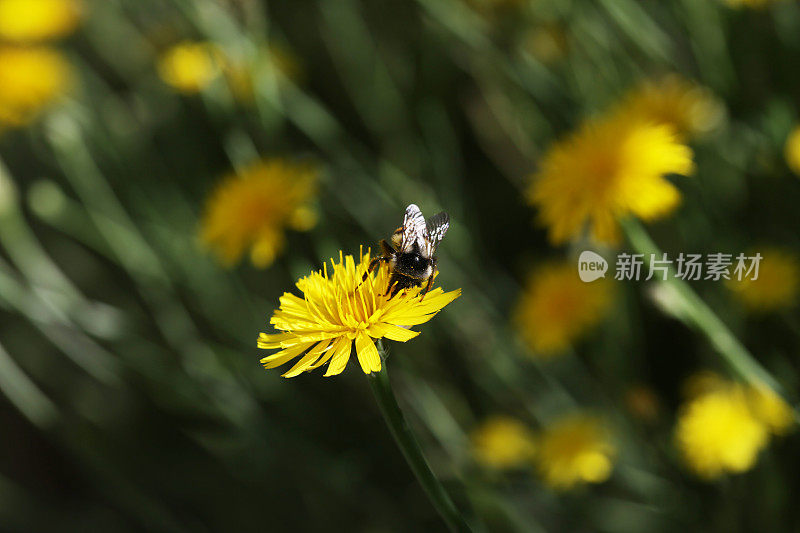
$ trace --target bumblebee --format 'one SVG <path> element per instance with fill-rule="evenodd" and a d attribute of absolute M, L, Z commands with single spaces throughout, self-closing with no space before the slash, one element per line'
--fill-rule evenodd
<path fill-rule="evenodd" d="M 417 205 L 411 204 L 406 208 L 402 226 L 391 235 L 391 246 L 384 240 L 379 241 L 382 254 L 371 261 L 362 281 L 367 279 L 370 273 L 382 263 L 386 263 L 389 267 L 390 277 L 387 293 L 392 297 L 400 291 L 409 288 L 425 285 L 421 293 L 421 298 L 431 289 L 437 268 L 437 259 L 434 254 L 449 227 L 449 215 L 442 211 L 426 221 Z"/>

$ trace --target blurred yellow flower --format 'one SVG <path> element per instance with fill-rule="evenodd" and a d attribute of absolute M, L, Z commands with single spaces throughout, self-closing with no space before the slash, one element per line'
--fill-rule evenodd
<path fill-rule="evenodd" d="M 17 47 L 0 45 L 0 127 L 15 127 L 30 123 L 44 108 L 50 104 L 68 88 L 70 80 L 70 66 L 65 57 L 56 50 L 43 47 Z"/>
<path fill-rule="evenodd" d="M 229 267 L 239 261 L 243 253 L 249 248 L 252 263 L 257 267 L 266 267 L 272 263 L 284 245 L 284 232 L 287 227 L 304 232 L 316 224 L 316 214 L 311 204 L 316 194 L 317 170 L 311 165 L 291 162 L 283 159 L 267 159 L 256 162 L 236 173 L 229 175 L 222 180 L 208 198 L 201 226 L 201 240 Z"/>
<path fill-rule="evenodd" d="M 785 144 L 785 157 L 789 167 L 796 175 L 800 176 L 800 126 L 796 126 L 790 133 Z"/>
<path fill-rule="evenodd" d="M 726 380 L 714 373 L 706 371 L 697 374 L 689 379 L 685 388 L 690 398 L 681 408 L 675 431 L 676 444 L 687 466 L 698 475 L 707 479 L 714 479 L 726 473 L 736 473 L 746 471 L 754 465 L 761 450 L 768 444 L 770 433 L 785 434 L 794 422 L 793 412 L 785 401 L 769 389 Z"/>
<path fill-rule="evenodd" d="M 270 45 L 260 50 L 258 56 L 251 62 L 239 61 L 229 58 L 225 59 L 223 65 L 224 76 L 235 99 L 242 103 L 248 104 L 253 102 L 255 94 L 255 84 L 260 74 L 266 69 L 273 69 L 281 74 L 284 78 L 297 82 L 302 75 L 302 70 L 298 58 L 286 49 L 278 45 Z"/>
<path fill-rule="evenodd" d="M 735 298 L 751 311 L 756 312 L 766 312 L 782 310 L 794 306 L 797 302 L 800 285 L 800 260 L 794 253 L 777 248 L 765 248 L 758 251 L 763 255 L 759 265 L 758 278 L 754 280 L 749 277 L 740 281 L 732 276 L 726 283 Z"/>
<path fill-rule="evenodd" d="M 535 438 L 532 432 L 519 420 L 505 416 L 493 416 L 474 429 L 471 435 L 471 439 L 474 456 L 479 463 L 494 469 L 507 469 L 531 464 L 536 449 Z"/>
<path fill-rule="evenodd" d="M 767 444 L 769 433 L 765 424 L 754 416 L 742 389 L 735 387 L 728 387 L 703 394 L 683 406 L 677 422 L 675 436 L 677 445 L 687 466 L 700 476 L 709 479 L 718 477 L 727 472 L 744 472 L 755 464 L 759 452 Z"/>
<path fill-rule="evenodd" d="M 537 465 L 544 482 L 555 489 L 568 489 L 583 483 L 599 483 L 608 479 L 613 468 L 613 458 L 615 454 L 615 447 L 601 419 L 583 414 L 575 414 L 560 420 L 545 429 L 540 436 L 537 458 Z"/>
<path fill-rule="evenodd" d="M 80 18 L 81 4 L 75 0 L 0 0 L 0 39 L 16 42 L 30 42 L 63 37 L 73 32 L 77 26 Z"/>
<path fill-rule="evenodd" d="M 537 357 L 547 357 L 559 355 L 581 336 L 590 330 L 602 320 L 610 305 L 612 296 L 610 283 L 602 278 L 591 283 L 585 283 L 580 280 L 574 263 L 555 262 L 542 265 L 532 272 L 522 292 L 513 315 L 513 321 L 521 335 Z"/>
<path fill-rule="evenodd" d="M 635 88 L 623 99 L 618 111 L 622 114 L 627 114 L 632 118 L 671 126 L 675 132 L 684 137 L 701 134 L 710 130 L 719 124 L 723 113 L 721 104 L 714 97 L 708 89 L 692 83 L 676 75 L 668 75 L 660 79 L 645 81 Z"/>
<path fill-rule="evenodd" d="M 688 175 L 693 171 L 692 150 L 679 141 L 677 136 L 668 125 L 643 122 L 622 114 L 587 122 L 579 130 L 550 148 L 543 156 L 528 192 L 529 201 L 539 208 L 539 219 L 548 227 L 550 239 L 555 245 L 582 236 L 588 225 L 591 237 L 598 241 L 615 242 L 619 239 L 618 218 L 633 215 L 647 221 L 658 219 L 671 213 L 680 202 L 680 191 L 663 176 L 671 173 Z"/>
<path fill-rule="evenodd" d="M 159 58 L 158 71 L 163 81 L 178 91 L 189 94 L 199 92 L 209 85 L 220 72 L 221 57 L 219 52 L 213 44 L 205 42 L 192 42 L 186 41 L 176 45 L 169 49 Z"/>
<path fill-rule="evenodd" d="M 264 349 L 280 349 L 280 351 L 261 360 L 265 368 L 274 368 L 296 358 L 301 358 L 283 377 L 294 377 L 330 362 L 325 376 L 338 375 L 343 371 L 350 357 L 353 343 L 359 363 L 364 373 L 380 372 L 382 365 L 374 340 L 383 338 L 404 343 L 420 334 L 408 328 L 427 322 L 445 306 L 460 296 L 460 289 L 445 293 L 439 286 L 427 293 L 424 300 L 420 299 L 420 286 L 388 298 L 389 277 L 388 268 L 379 268 L 361 282 L 370 262 L 369 254 L 364 254 L 357 265 L 351 255 L 343 256 L 340 251 L 339 263 L 331 262 L 333 271 L 330 275 L 326 264 L 323 269 L 298 280 L 297 287 L 303 294 L 302 298 L 286 292 L 280 299 L 280 308 L 273 313 L 270 324 L 283 333 L 271 334 L 261 333 L 258 339 L 258 347 Z"/>

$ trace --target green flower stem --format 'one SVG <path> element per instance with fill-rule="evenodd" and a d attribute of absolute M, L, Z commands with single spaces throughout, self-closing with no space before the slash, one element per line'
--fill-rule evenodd
<path fill-rule="evenodd" d="M 452 501 L 445 489 L 430 468 L 415 437 L 405 419 L 395 397 L 384 362 L 382 370 L 370 376 L 369 380 L 372 390 L 386 422 L 397 444 L 401 450 L 406 460 L 431 501 L 451 530 L 456 531 L 472 531 Z M 381 355 L 385 355 L 382 345 L 378 342 L 378 348 Z"/>
<path fill-rule="evenodd" d="M 677 315 L 684 323 L 701 331 L 729 365 L 733 371 L 750 383 L 769 387 L 778 394 L 782 392 L 779 384 L 765 368 L 761 366 L 749 351 L 711 309 L 684 280 L 675 277 L 671 268 L 666 281 L 660 281 L 673 290 L 673 294 L 679 299 L 682 313 Z M 641 223 L 633 219 L 628 219 L 622 222 L 622 226 L 631 245 L 635 251 L 646 256 L 653 254 L 660 258 L 662 252 L 652 240 Z"/>

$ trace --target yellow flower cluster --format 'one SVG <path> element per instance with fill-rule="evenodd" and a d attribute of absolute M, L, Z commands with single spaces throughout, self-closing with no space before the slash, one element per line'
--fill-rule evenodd
<path fill-rule="evenodd" d="M 74 0 L 0 0 L 0 128 L 25 126 L 31 122 L 50 104 L 68 88 L 71 76 L 69 63 L 62 53 L 53 48 L 39 43 L 45 40 L 63 37 L 75 30 L 80 18 L 80 4 Z"/>
<path fill-rule="evenodd" d="M 490 468 L 497 469 L 519 468 L 531 465 L 535 467 L 544 483 L 554 489 L 565 490 L 587 483 L 599 483 L 605 481 L 611 474 L 616 451 L 609 432 L 600 418 L 581 413 L 564 417 L 545 427 L 538 435 L 533 433 L 520 421 L 506 417 L 492 417 L 473 431 L 471 437 L 474 455 L 477 461 Z"/>
<path fill-rule="evenodd" d="M 792 410 L 781 398 L 768 389 L 727 381 L 713 374 L 705 373 L 701 376 L 693 379 L 689 388 L 690 398 L 682 407 L 675 429 L 676 444 L 687 466 L 700 477 L 707 479 L 717 478 L 726 473 L 738 473 L 748 470 L 755 464 L 759 453 L 768 443 L 771 434 L 782 434 L 790 428 L 793 422 Z"/>
<path fill-rule="evenodd" d="M 757 251 L 762 255 L 759 267 L 757 279 L 747 278 L 740 280 L 733 278 L 726 282 L 734 297 L 747 309 L 753 312 L 760 313 L 784 310 L 796 305 L 800 288 L 800 261 L 796 254 L 779 248 L 766 247 Z"/>
<path fill-rule="evenodd" d="M 513 320 L 521 336 L 531 349 L 534 356 L 545 358 L 560 355 L 574 342 L 600 322 L 610 306 L 612 298 L 611 285 L 609 281 L 601 279 L 591 283 L 583 283 L 578 276 L 573 263 L 561 262 L 552 262 L 539 267 L 531 275 L 519 299 L 514 313 Z"/>
<path fill-rule="evenodd" d="M 707 91 L 674 77 L 668 77 L 661 83 L 646 83 L 632 92 L 611 112 L 583 124 L 574 132 L 552 146 L 542 157 L 527 194 L 530 203 L 539 208 L 539 220 L 547 227 L 551 243 L 560 244 L 588 235 L 598 242 L 616 243 L 619 238 L 618 220 L 632 215 L 650 222 L 668 215 L 681 203 L 680 191 L 664 177 L 670 174 L 690 175 L 694 169 L 691 150 L 683 141 L 684 137 L 713 127 L 720 115 L 719 107 Z"/>
<path fill-rule="evenodd" d="M 303 294 L 303 298 L 287 292 L 280 299 L 280 308 L 273 313 L 270 324 L 282 333 L 272 334 L 261 333 L 257 344 L 260 349 L 279 349 L 278 353 L 262 358 L 261 363 L 268 369 L 277 367 L 299 357 L 299 361 L 283 376 L 289 378 L 329 363 L 325 376 L 338 375 L 345 369 L 354 344 L 357 358 L 364 373 L 380 372 L 382 364 L 374 339 L 383 339 L 405 342 L 420 334 L 409 328 L 428 321 L 447 305 L 460 296 L 460 289 L 445 293 L 439 286 L 420 298 L 421 286 L 388 297 L 389 279 L 388 269 L 380 268 L 362 280 L 370 261 L 369 253 L 361 255 L 358 264 L 351 255 L 343 256 L 340 252 L 339 263 L 331 262 L 331 273 L 326 267 L 298 280 L 297 287 Z"/>
<path fill-rule="evenodd" d="M 258 267 L 265 267 L 272 263 L 283 247 L 285 227 L 305 232 L 316 224 L 316 215 L 311 205 L 316 193 L 317 170 L 311 165 L 279 159 L 267 159 L 256 162 L 236 173 L 229 175 L 222 180 L 208 198 L 201 226 L 201 240 L 227 265 L 234 265 L 249 247 L 252 263 Z"/>

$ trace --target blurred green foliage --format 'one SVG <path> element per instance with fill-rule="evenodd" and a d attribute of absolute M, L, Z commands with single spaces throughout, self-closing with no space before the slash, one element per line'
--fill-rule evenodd
<path fill-rule="evenodd" d="M 783 161 L 783 143 L 796 120 L 800 82 L 800 5 L 784 0 L 761 9 L 733 8 L 715 0 L 589 0 L 368 2 L 363 0 L 86 0 L 82 27 L 58 45 L 69 57 L 77 78 L 69 94 L 31 126 L 2 132 L 0 152 L 0 528 L 7 530 L 297 531 L 331 529 L 370 531 L 440 530 L 443 526 L 396 449 L 356 365 L 329 381 L 319 371 L 287 381 L 259 367 L 255 340 L 283 292 L 325 260 L 385 237 L 398 225 L 405 204 L 416 202 L 426 214 L 447 209 L 453 224 L 440 250 L 440 285 L 464 294 L 409 344 L 391 346 L 388 362 L 403 405 L 437 474 L 479 531 L 788 531 L 797 524 L 798 459 L 796 434 L 775 442 L 752 471 L 709 484 L 695 479 L 681 465 L 671 441 L 681 381 L 699 368 L 725 368 L 707 341 L 654 307 L 643 283 L 626 285 L 603 326 L 565 358 L 546 363 L 530 359 L 507 319 L 527 272 L 543 258 L 564 255 L 549 247 L 522 193 L 542 151 L 586 117 L 609 106 L 640 80 L 673 71 L 712 90 L 727 113 L 720 127 L 693 144 L 698 170 L 692 179 L 677 179 L 685 204 L 672 218 L 649 227 L 654 240 L 667 252 L 743 251 L 766 242 L 798 251 L 800 184 Z M 244 264 L 226 271 L 198 244 L 197 231 L 205 197 L 219 177 L 263 155 L 311 159 L 323 170 L 317 228 L 289 235 L 284 254 L 266 271 Z M 607 483 L 564 493 L 553 492 L 524 471 L 499 476 L 473 464 L 468 435 L 479 421 L 495 413 L 508 413 L 536 427 L 576 405 L 602 412 L 613 424 L 619 448 L 613 475 Z M 155 66 L 164 49 L 184 40 L 213 41 L 231 56 L 248 58 L 264 47 L 279 46 L 295 59 L 300 73 L 290 79 L 273 67 L 255 76 L 253 102 L 238 101 L 220 77 L 197 95 L 180 95 L 161 81 Z M 721 284 L 701 282 L 696 290 L 794 397 L 797 391 L 799 322 L 796 310 L 753 319 L 732 303 Z M 663 408 L 655 422 L 643 423 L 625 409 L 624 392 L 641 382 L 654 390 Z M 529 47 L 533 30 L 556 27 L 556 54 Z"/>

